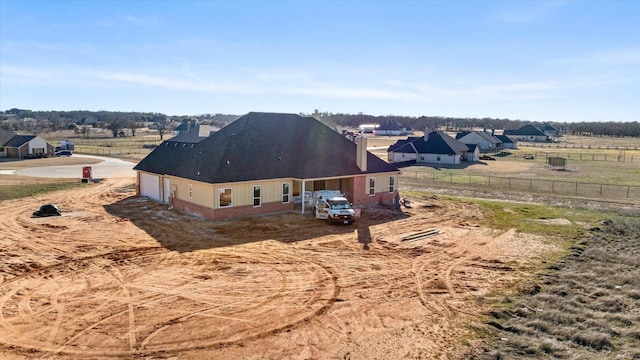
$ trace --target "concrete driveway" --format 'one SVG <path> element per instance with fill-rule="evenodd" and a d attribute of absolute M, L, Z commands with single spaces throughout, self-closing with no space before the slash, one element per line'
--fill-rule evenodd
<path fill-rule="evenodd" d="M 82 178 L 82 170 L 83 166 L 91 166 L 92 170 L 92 177 L 96 179 L 105 178 L 118 178 L 135 177 L 136 174 L 133 168 L 136 164 L 131 162 L 125 161 L 119 159 L 104 157 L 90 155 L 74 154 L 73 157 L 78 158 L 87 158 L 103 160 L 98 163 L 83 165 L 70 165 L 54 166 L 36 167 L 16 170 L 15 174 L 24 176 L 50 178 Z"/>

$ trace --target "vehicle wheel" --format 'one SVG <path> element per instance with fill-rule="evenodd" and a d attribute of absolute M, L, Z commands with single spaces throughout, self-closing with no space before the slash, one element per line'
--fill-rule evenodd
<path fill-rule="evenodd" d="M 333 222 L 331 216 L 330 216 L 326 219 L 328 220 L 328 224 L 331 225 Z"/>

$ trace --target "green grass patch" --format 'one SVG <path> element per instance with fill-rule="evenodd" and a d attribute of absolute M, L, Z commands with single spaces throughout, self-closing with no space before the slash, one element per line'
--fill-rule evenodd
<path fill-rule="evenodd" d="M 84 184 L 77 182 L 68 182 L 64 183 L 50 183 L 42 184 L 18 185 L 0 186 L 0 201 L 16 199 L 27 197 L 31 197 L 42 194 L 62 190 L 66 190 L 75 188 L 84 185 Z"/>

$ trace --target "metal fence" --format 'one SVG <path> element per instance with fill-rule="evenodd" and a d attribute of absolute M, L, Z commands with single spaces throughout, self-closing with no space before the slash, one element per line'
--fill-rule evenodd
<path fill-rule="evenodd" d="M 629 150 L 640 150 L 640 148 L 636 145 L 631 144 L 625 145 L 603 144 L 580 144 L 560 142 L 556 143 L 527 142 L 519 141 L 517 145 L 521 146 L 543 148 L 570 148 L 593 149 L 602 149 Z"/>
<path fill-rule="evenodd" d="M 619 198 L 640 199 L 640 186 L 630 185 L 618 185 L 594 183 L 525 178 L 504 177 L 480 175 L 442 174 L 423 172 L 412 172 L 404 170 L 400 180 L 410 183 L 431 183 L 472 186 L 473 187 L 488 187 L 494 189 L 505 189 L 535 193 L 545 193 L 588 197 Z"/>
<path fill-rule="evenodd" d="M 154 149 L 144 148 L 139 147 L 137 148 L 115 148 L 105 147 L 85 146 L 76 144 L 74 152 L 78 153 L 91 155 L 110 156 L 114 156 L 132 154 L 148 154 Z"/>
<path fill-rule="evenodd" d="M 535 158 L 542 158 L 546 159 L 550 157 L 562 157 L 569 160 L 592 161 L 631 162 L 640 163 L 640 154 L 627 154 L 623 151 L 617 154 L 587 153 L 554 152 L 532 152 L 508 155 L 515 158 L 523 158 L 531 155 Z"/>

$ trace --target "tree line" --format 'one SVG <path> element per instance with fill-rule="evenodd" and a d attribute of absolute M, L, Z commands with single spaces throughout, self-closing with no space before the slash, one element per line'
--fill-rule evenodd
<path fill-rule="evenodd" d="M 89 128 L 101 128 L 109 130 L 114 137 L 123 136 L 126 130 L 127 135 L 136 136 L 136 129 L 150 126 L 150 124 L 154 124 L 153 128 L 159 131 L 160 135 L 182 123 L 189 121 L 221 127 L 238 118 L 236 115 L 216 114 L 205 114 L 193 116 L 182 115 L 178 116 L 172 116 L 159 113 L 99 111 L 33 111 L 14 108 L 0 113 L 0 127 L 16 132 L 39 133 L 45 133 L 62 130 L 73 130 L 80 134 L 87 133 Z"/>
<path fill-rule="evenodd" d="M 491 118 L 462 118 L 435 116 L 424 116 L 416 117 L 389 115 L 385 116 L 377 116 L 362 114 L 349 114 L 320 112 L 316 110 L 311 115 L 318 117 L 326 123 L 342 127 L 355 128 L 362 124 L 381 124 L 388 120 L 394 120 L 405 126 L 414 130 L 427 131 L 442 129 L 449 131 L 466 131 L 479 129 L 492 130 L 514 130 L 526 125 L 531 124 L 541 129 L 546 125 L 551 125 L 562 133 L 572 135 L 627 137 L 640 137 L 640 125 L 639 121 L 629 122 L 575 122 L 571 123 L 563 122 L 546 122 Z"/>
<path fill-rule="evenodd" d="M 33 111 L 14 108 L 0 113 L 0 126 L 11 131 L 33 133 L 72 129 L 81 132 L 86 131 L 87 127 L 97 127 L 110 130 L 114 137 L 120 136 L 125 129 L 129 135 L 135 136 L 136 129 L 152 124 L 161 133 L 187 121 L 192 121 L 221 128 L 241 116 L 230 114 L 173 115 L 151 112 L 73 111 Z M 540 128 L 548 124 L 565 134 L 593 136 L 640 137 L 640 122 L 577 122 L 572 123 L 560 122 L 542 122 L 494 118 L 463 118 L 436 116 L 423 116 L 417 117 L 390 115 L 377 116 L 360 113 L 355 114 L 322 112 L 316 110 L 312 113 L 300 115 L 313 116 L 333 127 L 356 128 L 362 124 L 381 124 L 388 120 L 394 120 L 406 127 L 416 130 L 430 130 L 443 129 L 449 131 L 462 131 L 479 129 L 494 130 L 508 130 L 517 129 L 529 123 Z"/>

